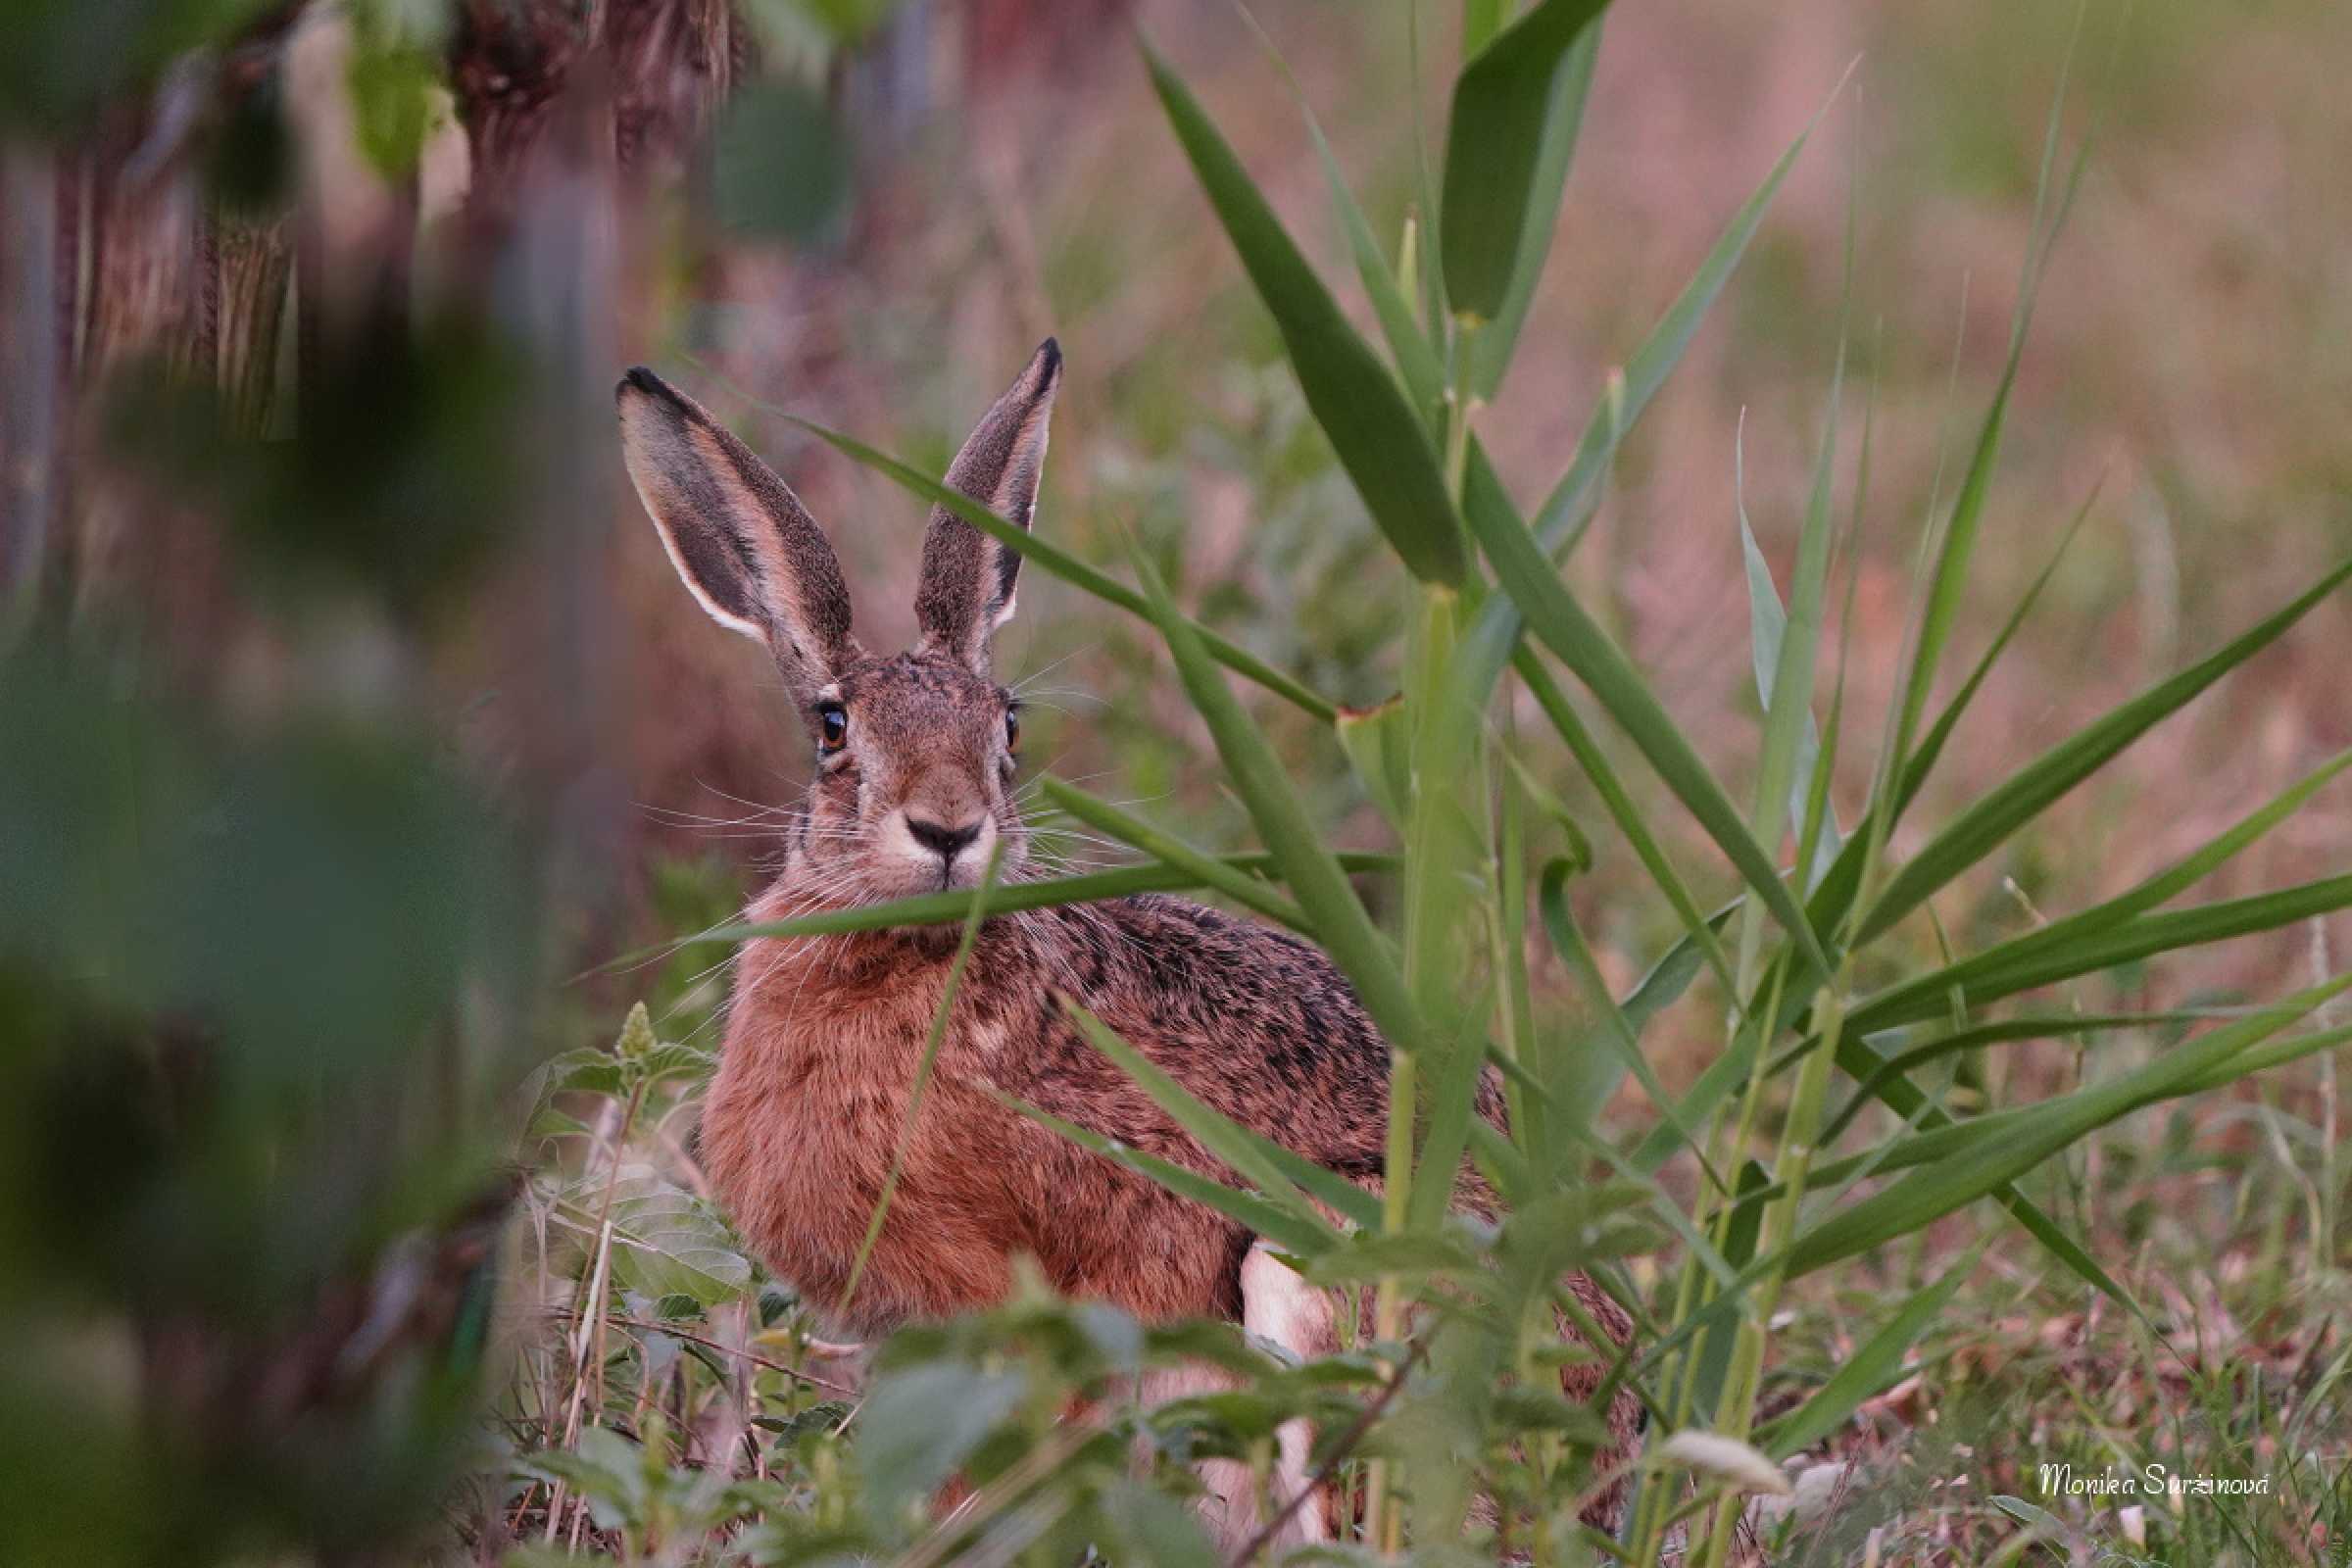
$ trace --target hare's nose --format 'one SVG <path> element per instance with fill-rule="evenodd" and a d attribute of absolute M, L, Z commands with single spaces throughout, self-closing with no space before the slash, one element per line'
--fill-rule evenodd
<path fill-rule="evenodd" d="M 978 819 L 959 827 L 954 828 L 908 813 L 906 818 L 907 830 L 916 843 L 940 856 L 943 860 L 952 862 L 960 852 L 974 843 L 982 831 L 983 821 Z"/>

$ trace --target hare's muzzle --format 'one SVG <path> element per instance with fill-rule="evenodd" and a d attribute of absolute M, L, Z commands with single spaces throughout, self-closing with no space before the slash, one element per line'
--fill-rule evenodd
<path fill-rule="evenodd" d="M 994 823 L 984 813 L 958 825 L 951 825 L 911 810 L 902 810 L 899 820 L 919 863 L 924 861 L 935 862 L 941 889 L 975 885 L 994 839 Z"/>

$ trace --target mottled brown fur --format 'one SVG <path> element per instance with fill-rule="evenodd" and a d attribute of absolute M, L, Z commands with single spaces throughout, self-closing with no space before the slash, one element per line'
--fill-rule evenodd
<path fill-rule="evenodd" d="M 1251 1234 L 1231 1220 L 1067 1142 L 1004 1105 L 1005 1095 L 1192 1170 L 1229 1181 L 1231 1173 L 1080 1036 L 1061 1008 L 1074 999 L 1215 1109 L 1332 1170 L 1377 1188 L 1386 1135 L 1390 1053 L 1346 980 L 1319 951 L 1291 935 L 1174 898 L 1152 896 L 992 917 L 976 935 L 886 1222 L 854 1298 L 844 1293 L 906 1123 L 916 1065 L 944 994 L 956 937 L 952 927 L 750 942 L 739 955 L 730 1027 L 701 1132 L 710 1173 L 739 1226 L 780 1276 L 843 1325 L 863 1335 L 1001 1300 L 1016 1255 L 1032 1255 L 1059 1291 L 1115 1303 L 1143 1318 L 1243 1317 Z M 989 636 L 1010 606 L 1013 558 L 950 513 L 936 512 L 925 547 L 916 648 L 887 660 L 858 650 L 831 553 L 780 480 L 757 476 L 700 410 L 640 370 L 620 390 L 631 471 L 698 597 L 724 622 L 769 643 L 798 700 L 818 715 L 837 709 L 843 740 L 820 755 L 779 876 L 749 911 L 761 921 L 977 882 L 992 852 L 1008 881 L 1029 874 L 1028 838 L 1012 795 L 1011 696 L 988 675 Z M 1060 359 L 1049 342 L 958 455 L 949 482 L 1026 527 L 1032 511 Z M 1253 1312 L 1272 1309 L 1326 1350 L 1336 1313 L 1299 1310 L 1259 1259 Z M 1574 1291 L 1614 1341 L 1631 1335 L 1625 1314 L 1580 1275 Z M 1491 1213 L 1494 1196 L 1466 1170 L 1461 1204 Z M 1563 1374 L 1568 1393 L 1589 1395 L 1600 1373 L 1588 1363 Z M 1639 1411 L 1626 1396 L 1611 1422 L 1630 1445 Z M 1477 1108 L 1499 1126 L 1503 1100 L 1490 1077 Z"/>

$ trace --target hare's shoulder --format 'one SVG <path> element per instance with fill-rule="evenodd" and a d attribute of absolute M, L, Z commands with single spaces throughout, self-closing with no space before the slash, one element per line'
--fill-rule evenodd
<path fill-rule="evenodd" d="M 1318 949 L 1289 933 L 1174 897 L 1148 895 L 1058 911 L 1053 951 L 1055 985 L 1095 1012 L 1189 1090 L 1228 1115 L 1336 1169 L 1378 1168 L 1387 1107 L 1388 1050 L 1348 981 Z"/>

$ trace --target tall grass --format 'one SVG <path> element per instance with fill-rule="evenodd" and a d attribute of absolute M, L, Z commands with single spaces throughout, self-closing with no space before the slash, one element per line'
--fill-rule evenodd
<path fill-rule="evenodd" d="M 1272 1239 L 1311 1281 L 1376 1291 L 1375 1341 L 1333 1366 L 1286 1370 L 1237 1352 L 1251 1392 L 1188 1413 L 1195 1442 L 1255 1453 L 1286 1415 L 1321 1418 L 1320 1465 L 1360 1492 L 1363 1544 L 1431 1554 L 1474 1539 L 1550 1562 L 1654 1561 L 1673 1539 L 1708 1568 L 1732 1561 L 1744 1492 L 1777 1483 L 1773 1460 L 1813 1441 L 1896 1380 L 1970 1268 L 1965 1258 L 1918 1290 L 1804 1402 L 1756 1427 L 1776 1303 L 1791 1281 L 1921 1237 L 1943 1215 L 1988 1200 L 2057 1268 L 2141 1321 L 2150 1314 L 2020 1180 L 2136 1108 L 2204 1093 L 2352 1037 L 2311 1018 L 2352 981 L 2342 975 L 2191 1034 L 2144 1063 L 2034 1101 L 1953 1095 L 1947 1068 L 2003 1044 L 2178 1023 L 2171 1016 L 2004 1013 L 2007 1000 L 2096 971 L 2306 919 L 2352 902 L 2352 878 L 2330 877 L 2230 903 L 2171 907 L 2177 896 L 2289 813 L 2347 761 L 2341 758 L 2137 889 L 1995 947 L 1923 969 L 1903 956 L 1937 896 L 2142 735 L 2278 639 L 2352 573 L 2344 564 L 2237 637 L 2046 751 L 1939 825 L 1908 814 L 2033 595 L 1940 706 L 2035 291 L 2083 165 L 2063 162 L 2055 110 L 2006 365 L 1949 498 L 1927 520 L 1904 669 L 1875 737 L 1846 710 L 1844 654 L 1825 633 L 1870 515 L 1867 437 L 1850 463 L 1836 442 L 1846 413 L 1842 342 L 1823 345 L 1836 364 L 1786 600 L 1741 517 L 1762 734 L 1751 778 L 1720 780 L 1566 571 L 1614 458 L 1718 295 L 1812 128 L 1778 161 L 1595 408 L 1557 486 L 1529 514 L 1496 475 L 1478 440 L 1545 261 L 1596 58 L 1600 5 L 1545 0 L 1521 14 L 1473 0 L 1429 200 L 1394 254 L 1379 242 L 1307 117 L 1380 346 L 1363 337 L 1179 74 L 1147 47 L 1147 66 L 1172 130 L 1280 337 L 1313 416 L 1417 593 L 1394 702 L 1348 712 L 1192 621 L 1139 556 L 1130 587 L 846 435 L 817 435 L 1156 631 L 1266 850 L 1258 859 L 1218 861 L 1062 780 L 1046 785 L 1055 805 L 1141 855 L 1138 866 L 1020 887 L 1024 906 L 1169 886 L 1213 888 L 1316 939 L 1347 973 L 1393 1047 L 1389 1178 L 1378 1203 L 1216 1117 L 1092 1018 L 1087 1036 L 1250 1185 L 1223 1189 L 1069 1127 L 1064 1132 Z M 1527 765 L 1537 729 L 1552 730 L 1684 930 L 1642 986 L 1609 997 L 1566 899 L 1590 854 L 1540 861 L 1530 817 L 1562 810 Z M 1638 1317 L 1639 1341 L 1610 1370 L 1649 1410 L 1651 1439 L 1620 1540 L 1576 1523 L 1598 1486 L 1599 1414 L 1542 1396 L 1569 1268 L 1592 1270 Z M 1393 862 L 1350 861 L 1330 846 L 1230 674 L 1327 724 L 1396 833 Z M 1676 838 L 1614 769 L 1604 728 L 1628 742 L 1741 882 L 1737 906 L 1704 913 L 1663 847 Z M 1722 1050 L 1693 1086 L 1670 1097 L 1643 1054 L 1648 1027 L 1704 971 L 1721 990 Z M 1073 1518 L 1166 1561 L 1205 1552 L 1183 1516 L 1115 1489 L 1069 1494 L 1045 1534 Z M 915 1549 L 922 1561 L 993 1538 L 1041 1508 L 1044 1470 L 999 1458 L 996 1485 Z M 1565 1028 L 1531 983 L 1525 945 L 1539 929 L 1584 986 L 1596 1028 Z M 949 895 L 756 929 L 808 935 L 965 916 L 969 900 Z M 1650 1100 L 1651 1125 L 1612 1140 L 1593 1125 L 1597 1094 L 1630 1075 Z M 1474 1159 L 1506 1200 L 1492 1228 L 1447 1213 L 1453 1171 Z M 1829 788 L 1843 750 L 1870 746 L 1870 792 L 1847 822 Z M 1499 1071 L 1514 1110 L 1505 1136 L 1471 1112 L 1479 1076 Z M 989 1421 L 915 1472 L 932 1479 L 1002 1439 Z M 1675 1260 L 1654 1300 L 1619 1265 L 1638 1252 Z M 1393 876 L 1395 925 L 1377 922 L 1351 880 Z M 863 1419 L 872 1445 L 909 1442 L 887 1428 L 889 1379 Z M 1658 1173 L 1687 1154 L 1702 1178 L 1682 1200 Z M 997 1329 L 1037 1333 L 1039 1303 Z"/>

